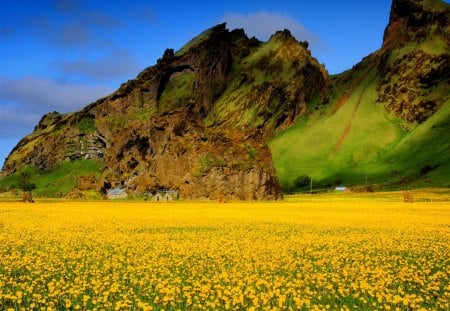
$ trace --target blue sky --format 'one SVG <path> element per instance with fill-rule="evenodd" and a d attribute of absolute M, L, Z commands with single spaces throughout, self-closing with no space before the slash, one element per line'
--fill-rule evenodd
<path fill-rule="evenodd" d="M 166 48 L 178 49 L 203 30 L 225 21 L 229 29 L 244 28 L 247 34 L 265 41 L 276 31 L 288 28 L 300 40 L 309 40 L 312 53 L 333 74 L 350 68 L 364 57 L 380 47 L 384 29 L 388 22 L 391 0 L 353 0 L 343 1 L 309 0 L 257 0 L 159 1 L 118 0 L 114 1 L 52 0 L 32 0 L 10 1 L 2 0 L 2 9 L 0 13 L 0 107 L 0 165 L 21 137 L 31 133 L 43 114 L 53 111 L 63 112 L 76 111 L 95 100 L 112 92 L 123 82 L 134 78 L 140 71 L 154 64 Z"/>

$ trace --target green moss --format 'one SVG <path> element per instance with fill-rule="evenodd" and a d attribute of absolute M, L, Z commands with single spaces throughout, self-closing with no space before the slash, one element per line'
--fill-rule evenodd
<path fill-rule="evenodd" d="M 209 152 L 205 154 L 199 159 L 199 160 L 198 164 L 195 169 L 194 168 L 193 175 L 194 177 L 198 177 L 205 173 L 206 173 L 213 167 L 225 167 L 226 165 L 225 161 L 223 159 L 215 157 L 210 153 Z"/>
<path fill-rule="evenodd" d="M 81 133 L 86 134 L 90 134 L 94 132 L 95 132 L 96 129 L 94 123 L 94 119 L 92 118 L 84 118 L 78 121 L 80 122 L 77 123 L 77 127 L 80 131 Z"/>
<path fill-rule="evenodd" d="M 129 118 L 125 115 L 121 114 L 113 114 L 115 115 L 110 115 L 105 118 L 106 123 L 109 129 L 109 130 L 113 131 L 124 128 L 128 123 L 129 122 Z"/>
<path fill-rule="evenodd" d="M 150 118 L 156 114 L 156 109 L 154 108 L 150 109 L 143 109 L 138 112 L 135 114 L 134 118 L 138 120 L 145 121 L 149 120 Z"/>
<path fill-rule="evenodd" d="M 190 100 L 192 96 L 193 88 L 196 78 L 196 74 L 190 71 L 179 73 L 172 76 L 166 85 L 164 90 L 161 95 L 159 102 L 159 110 L 160 112 L 172 110 L 187 104 Z"/>
<path fill-rule="evenodd" d="M 429 38 L 425 41 L 418 45 L 418 48 L 430 55 L 438 55 L 448 53 L 448 45 L 444 38 L 434 35 Z"/>
<path fill-rule="evenodd" d="M 244 147 L 246 150 L 248 154 L 248 158 L 251 160 L 255 159 L 258 155 L 258 150 L 246 144 L 245 143 Z"/>
<path fill-rule="evenodd" d="M 230 79 L 226 90 L 217 101 L 206 119 L 207 126 L 222 124 L 240 129 L 259 128 L 269 129 L 275 127 L 281 113 L 289 108 L 285 106 L 297 102 L 296 94 L 300 87 L 309 87 L 307 73 L 303 74 L 298 71 L 304 69 L 306 65 L 318 68 L 319 65 L 312 60 L 305 49 L 290 39 L 278 38 L 273 38 L 269 41 L 262 44 L 240 63 L 233 66 Z"/>

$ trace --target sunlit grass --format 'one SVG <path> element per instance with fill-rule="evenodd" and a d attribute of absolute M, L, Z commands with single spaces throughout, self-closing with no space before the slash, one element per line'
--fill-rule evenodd
<path fill-rule="evenodd" d="M 433 310 L 450 308 L 450 205 L 446 203 L 361 202 L 234 203 L 230 204 L 194 203 L 154 204 L 144 203 L 68 203 L 0 203 L 0 310 L 40 309 L 133 310 L 199 310 L 255 310 L 318 309 Z"/>

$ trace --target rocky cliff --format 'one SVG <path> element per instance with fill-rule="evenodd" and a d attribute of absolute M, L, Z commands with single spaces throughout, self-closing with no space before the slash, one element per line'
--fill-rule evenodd
<path fill-rule="evenodd" d="M 163 188 L 178 189 L 182 198 L 196 199 L 225 197 L 231 199 L 278 199 L 282 195 L 266 142 L 276 131 L 289 126 L 305 108 L 307 100 L 322 90 L 327 78 L 325 71 L 309 53 L 306 42 L 298 42 L 287 30 L 276 34 L 266 43 L 247 37 L 242 30 L 229 31 L 222 23 L 202 33 L 177 52 L 168 48 L 155 65 L 144 70 L 135 79 L 122 84 L 116 92 L 87 106 L 81 111 L 64 115 L 54 112 L 43 117 L 32 134 L 21 140 L 11 153 L 2 169 L 5 174 L 10 175 L 30 165 L 41 171 L 51 171 L 63 162 L 93 160 L 101 162 L 104 168 L 96 186 L 102 190 L 117 186 L 125 187 L 129 193 L 137 194 Z"/>
<path fill-rule="evenodd" d="M 79 173 L 84 188 L 88 185 L 99 191 L 118 186 L 125 187 L 129 193 L 138 194 L 165 188 L 180 190 L 181 197 L 195 199 L 227 197 L 231 199 L 276 199 L 282 196 L 277 176 L 286 190 L 291 190 L 307 176 L 313 176 L 317 183 L 330 187 L 339 182 L 360 183 L 372 172 L 377 182 L 386 183 L 396 178 L 401 181 L 443 176 L 448 166 L 449 144 L 442 140 L 448 128 L 450 76 L 450 47 L 449 4 L 436 0 L 393 0 L 389 22 L 386 28 L 382 47 L 345 72 L 329 77 L 326 71 L 310 53 L 307 42 L 297 41 L 288 30 L 278 31 L 266 43 L 247 37 L 243 30 L 228 30 L 223 23 L 205 31 L 177 51 L 168 48 L 155 65 L 145 69 L 134 79 L 123 83 L 118 90 L 74 113 L 62 114 L 55 112 L 45 115 L 31 134 L 21 140 L 8 157 L 2 171 L 3 175 L 29 178 L 22 173 L 31 167 L 41 174 L 54 172 L 73 163 L 93 161 L 98 165 Z M 277 170 L 276 174 L 267 142 L 270 142 Z M 58 182 L 51 182 L 38 187 L 57 187 Z"/>
<path fill-rule="evenodd" d="M 379 187 L 403 187 L 407 185 L 434 186 L 449 185 L 450 164 L 449 160 L 450 145 L 448 137 L 450 114 L 450 4 L 437 0 L 393 0 L 389 20 L 380 49 L 364 58 L 351 69 L 329 78 L 326 90 L 316 99 L 308 103 L 309 110 L 295 126 L 277 136 L 270 144 L 278 174 L 285 192 L 302 190 L 304 177 L 312 176 L 318 188 L 330 188 L 344 184 L 366 189 L 369 182 Z M 296 144 L 287 145 L 295 140 Z"/>
<path fill-rule="evenodd" d="M 272 163 L 270 152 L 259 132 L 247 133 L 231 129 L 227 130 L 206 127 L 189 108 L 182 108 L 153 118 L 149 121 L 138 126 L 126 126 L 119 134 L 114 136 L 106 149 L 106 167 L 103 175 L 104 187 L 126 186 L 129 193 L 140 193 L 157 190 L 162 188 L 178 189 L 184 199 L 208 199 L 217 200 L 222 197 L 227 200 L 271 200 L 281 198 L 280 187 Z"/>
<path fill-rule="evenodd" d="M 352 92 L 372 73 L 375 77 L 373 82 L 377 85 L 377 103 L 383 105 L 388 112 L 403 120 L 405 129 L 409 129 L 425 121 L 437 111 L 445 102 L 448 98 L 448 90 L 450 83 L 450 59 L 449 55 L 450 37 L 450 5 L 438 0 L 394 0 L 392 3 L 389 22 L 384 33 L 383 44 L 381 48 L 365 58 L 351 69 L 331 79 L 329 86 L 322 99 L 321 105 L 333 104 L 337 101 L 338 108 Z"/>
<path fill-rule="evenodd" d="M 409 123 L 422 123 L 437 111 L 448 98 L 448 90 L 450 83 L 450 59 L 449 55 L 450 37 L 450 5 L 440 1 L 398 0 L 394 0 L 392 4 L 389 23 L 385 31 L 382 49 L 378 52 L 380 60 L 378 70 L 382 78 L 378 85 L 379 96 L 377 101 L 384 104 L 386 109 Z"/>

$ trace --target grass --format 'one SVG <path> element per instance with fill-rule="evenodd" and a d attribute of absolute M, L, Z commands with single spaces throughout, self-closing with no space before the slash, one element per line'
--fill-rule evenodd
<path fill-rule="evenodd" d="M 20 170 L 0 180 L 0 189 L 7 190 L 21 187 L 24 179 L 28 185 L 33 185 L 36 187 L 32 191 L 33 195 L 39 197 L 65 197 L 71 190 L 77 186 L 77 179 L 81 176 L 94 175 L 98 177 L 101 173 L 102 164 L 94 160 L 81 160 L 83 161 L 63 162 L 49 172 L 36 170 L 33 166 L 27 166 Z"/>
<path fill-rule="evenodd" d="M 195 73 L 191 72 L 183 72 L 178 74 L 174 74 L 170 79 L 166 85 L 164 90 L 161 95 L 159 103 L 159 112 L 170 111 L 187 104 L 192 97 L 193 88 L 195 81 L 196 77 Z"/>
<path fill-rule="evenodd" d="M 83 118 L 77 123 L 77 127 L 81 133 L 86 134 L 91 134 L 91 133 L 95 132 L 96 128 L 94 124 L 94 120 L 93 118 L 85 117 L 86 118 Z"/>
<path fill-rule="evenodd" d="M 372 82 L 374 77 L 372 72 L 353 93 L 342 107 L 334 113 L 329 112 L 325 116 L 319 117 L 311 116 L 307 118 L 300 118 L 297 124 L 281 133 L 270 142 L 273 157 L 278 176 L 285 191 L 293 190 L 293 182 L 298 176 L 305 175 L 311 176 L 322 184 L 331 183 L 335 186 L 342 182 L 351 182 L 347 177 L 353 175 L 360 175 L 356 178 L 362 179 L 365 175 L 364 162 L 367 165 L 377 159 L 379 150 L 388 146 L 397 139 L 399 130 L 394 126 L 384 112 L 383 108 L 375 104 L 375 91 Z"/>
<path fill-rule="evenodd" d="M 450 151 L 450 142 L 446 138 L 450 129 L 450 106 L 448 100 L 435 114 L 422 124 L 413 126 L 409 132 L 405 132 L 403 122 L 392 116 L 387 114 L 382 104 L 376 104 L 377 95 L 376 86 L 379 78 L 373 69 L 352 92 L 343 106 L 336 110 L 340 98 L 334 98 L 331 104 L 300 118 L 295 125 L 276 136 L 270 143 L 275 166 L 284 191 L 288 193 L 308 189 L 296 189 L 293 182 L 299 176 L 311 176 L 318 188 L 331 188 L 342 185 L 359 187 L 367 182 L 371 187 L 393 189 L 436 186 L 447 187 L 450 183 L 450 166 L 448 158 Z M 438 96 L 448 96 L 448 92 L 437 86 L 431 94 L 431 98 Z M 428 166 L 432 171 L 423 173 Z M 344 92 L 337 90 L 342 97 Z M 352 89 L 351 84 L 347 88 Z"/>
<path fill-rule="evenodd" d="M 371 309 L 394 310 L 445 310 L 450 308 L 449 258 L 450 212 L 448 203 L 406 203 L 365 201 L 343 202 L 239 203 L 225 204 L 203 203 L 142 203 L 68 202 L 27 204 L 17 203 L 0 203 L 0 285 L 0 304 L 4 310 L 36 309 L 167 310 L 259 310 L 337 310 L 366 310 Z"/>
<path fill-rule="evenodd" d="M 214 105 L 206 120 L 206 125 L 226 124 L 232 127 L 241 128 L 275 127 L 275 123 L 279 114 L 286 108 L 282 105 L 294 100 L 300 77 L 297 71 L 304 65 L 309 56 L 304 48 L 289 39 L 287 40 L 275 37 L 259 46 L 247 57 L 233 67 L 228 87 Z M 284 89 L 283 94 L 273 95 L 274 88 Z M 287 97 L 281 100 L 281 96 Z"/>
<path fill-rule="evenodd" d="M 450 130 L 450 100 L 448 100 L 441 109 L 432 116 L 427 122 L 416 128 L 407 135 L 385 157 L 385 161 L 391 161 L 393 169 L 402 170 L 411 175 L 417 175 L 424 166 L 436 167 L 436 169 L 429 174 L 428 178 L 443 186 L 450 186 L 450 159 L 449 161 L 450 147 L 447 137 Z"/>

